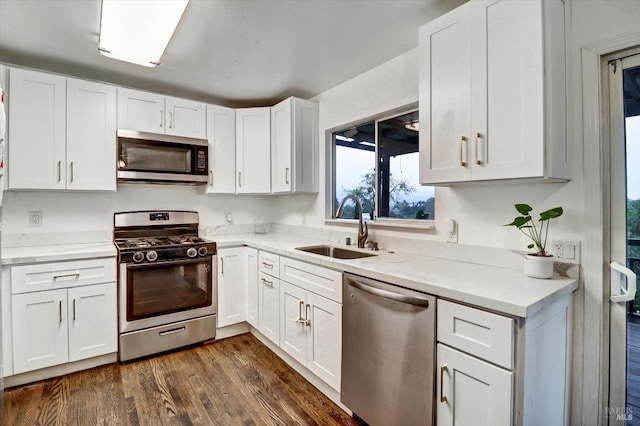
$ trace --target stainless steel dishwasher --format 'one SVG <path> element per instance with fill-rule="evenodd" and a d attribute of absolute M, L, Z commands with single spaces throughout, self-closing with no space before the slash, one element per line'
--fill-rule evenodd
<path fill-rule="evenodd" d="M 433 421 L 435 334 L 435 297 L 426 294 L 351 274 L 343 274 L 343 340 L 341 390 L 341 401 L 358 417 L 372 426 L 387 425 L 431 425 Z"/>

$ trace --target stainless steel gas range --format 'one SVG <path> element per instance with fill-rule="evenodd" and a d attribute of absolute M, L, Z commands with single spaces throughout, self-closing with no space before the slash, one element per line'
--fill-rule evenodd
<path fill-rule="evenodd" d="M 119 327 L 119 360 L 125 361 L 213 339 L 216 331 L 216 242 L 198 237 L 198 213 L 190 211 L 136 211 L 114 213 L 114 242 L 118 249 L 119 268 L 118 281 Z"/>

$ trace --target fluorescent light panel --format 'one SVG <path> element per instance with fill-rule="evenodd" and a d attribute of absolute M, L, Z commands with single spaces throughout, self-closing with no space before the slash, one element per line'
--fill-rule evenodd
<path fill-rule="evenodd" d="M 149 67 L 157 66 L 184 12 L 189 0 L 102 0 L 101 27 L 98 48 L 102 54 L 111 58 Z"/>

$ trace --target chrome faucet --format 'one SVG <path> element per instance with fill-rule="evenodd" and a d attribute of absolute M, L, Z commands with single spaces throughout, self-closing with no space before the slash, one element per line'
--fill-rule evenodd
<path fill-rule="evenodd" d="M 368 229 L 367 224 L 363 222 L 363 215 L 362 206 L 358 198 L 352 195 L 346 195 L 341 201 L 336 212 L 336 219 L 341 217 L 343 213 L 345 203 L 347 199 L 351 199 L 355 202 L 359 217 L 358 229 L 357 244 L 357 248 L 364 248 L 368 235 Z"/>

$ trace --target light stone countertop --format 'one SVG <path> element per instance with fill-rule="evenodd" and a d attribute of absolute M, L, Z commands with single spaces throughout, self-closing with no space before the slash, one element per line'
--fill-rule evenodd
<path fill-rule="evenodd" d="M 207 237 L 216 241 L 219 249 L 241 245 L 248 246 L 334 269 L 363 276 L 460 302 L 511 315 L 526 318 L 536 313 L 560 298 L 578 289 L 578 279 L 556 277 L 546 280 L 527 277 L 521 270 L 510 269 L 438 258 L 424 255 L 401 252 L 392 253 L 384 251 L 374 252 L 377 256 L 358 259 L 337 259 L 296 250 L 299 247 L 327 244 L 326 241 L 279 234 L 239 234 Z M 350 246 L 349 249 L 372 252 Z M 331 245 L 347 247 L 339 244 L 331 243 Z"/>
<path fill-rule="evenodd" d="M 286 234 L 269 233 L 261 235 L 247 234 L 214 235 L 206 237 L 217 242 L 219 249 L 245 245 L 314 264 L 375 279 L 437 296 L 514 316 L 527 318 L 578 288 L 578 279 L 557 277 L 547 280 L 529 278 L 520 270 L 490 266 L 403 252 L 375 252 L 376 256 L 358 259 L 336 259 L 296 250 L 297 247 L 327 244 L 327 241 Z M 101 257 L 115 257 L 118 251 L 111 242 L 104 243 L 78 244 L 34 247 L 2 248 L 2 265 L 11 265 Z M 363 250 L 350 246 L 354 250 Z"/>
<path fill-rule="evenodd" d="M 102 243 L 66 244 L 58 245 L 37 246 L 21 247 L 2 247 L 2 266 L 42 262 L 48 262 L 105 257 L 115 257 L 118 251 L 112 242 L 104 242 Z"/>

